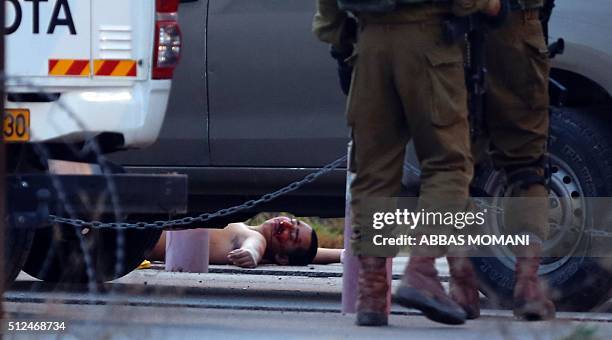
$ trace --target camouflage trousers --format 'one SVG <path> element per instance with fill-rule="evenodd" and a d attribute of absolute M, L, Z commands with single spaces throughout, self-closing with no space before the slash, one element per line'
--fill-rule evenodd
<path fill-rule="evenodd" d="M 362 19 L 357 51 L 353 59 L 355 67 L 347 111 L 347 119 L 353 135 L 353 154 L 351 168 L 356 174 L 350 189 L 353 227 L 352 248 L 356 255 L 383 256 L 395 256 L 398 248 L 388 247 L 372 247 L 373 228 L 371 212 L 380 209 L 391 209 L 388 199 L 397 195 L 400 191 L 404 157 L 407 143 L 413 140 L 422 171 L 419 209 L 464 209 L 467 203 L 469 186 L 473 173 L 473 163 L 470 145 L 466 90 L 464 84 L 463 52 L 460 44 L 449 44 L 442 42 L 442 15 L 432 15 L 419 21 L 385 23 L 384 18 L 378 17 L 374 24 Z M 387 202 L 380 205 L 375 202 Z"/>
<path fill-rule="evenodd" d="M 543 183 L 525 183 L 523 179 L 536 176 L 544 177 L 549 127 L 549 108 L 548 85 L 550 67 L 547 48 L 537 10 L 529 11 L 513 11 L 508 20 L 501 28 L 491 31 L 487 38 L 488 88 L 485 117 L 487 126 L 488 135 L 474 144 L 474 157 L 477 164 L 490 157 L 496 169 L 505 171 L 511 196 L 529 198 L 523 201 L 515 200 L 506 208 L 505 219 L 506 231 L 513 233 L 531 233 L 545 240 L 548 235 L 548 190 Z"/>

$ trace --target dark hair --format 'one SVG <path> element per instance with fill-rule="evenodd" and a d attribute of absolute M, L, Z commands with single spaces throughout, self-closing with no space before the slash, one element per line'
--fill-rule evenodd
<path fill-rule="evenodd" d="M 311 263 L 314 259 L 317 253 L 318 247 L 318 239 L 315 230 L 312 230 L 311 237 L 311 241 L 310 245 L 308 249 L 298 249 L 294 251 L 287 255 L 288 257 L 288 264 L 292 266 L 305 266 Z"/>

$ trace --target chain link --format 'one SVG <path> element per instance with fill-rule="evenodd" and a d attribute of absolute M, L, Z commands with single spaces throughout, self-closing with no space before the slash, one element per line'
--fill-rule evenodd
<path fill-rule="evenodd" d="M 247 201 L 242 204 L 222 209 L 212 213 L 206 213 L 193 217 L 186 217 L 165 221 L 122 223 L 113 222 L 111 223 L 106 223 L 98 221 L 87 221 L 62 217 L 54 215 L 49 216 L 49 223 L 65 224 L 82 229 L 86 228 L 95 229 L 117 229 L 121 230 L 134 229 L 138 230 L 153 229 L 169 230 L 176 229 L 198 229 L 192 224 L 206 222 L 216 218 L 229 216 L 233 214 L 254 208 L 264 203 L 267 203 L 279 197 L 299 189 L 305 185 L 313 182 L 324 175 L 338 168 L 346 163 L 347 156 L 344 156 L 325 166 L 316 172 L 310 174 L 303 179 L 292 183 L 278 190 L 261 196 L 260 198 Z M 488 209 L 490 213 L 499 214 L 504 214 L 504 209 L 496 205 L 492 205 L 484 198 L 473 198 L 474 203 L 479 207 Z M 612 232 L 608 232 L 601 230 L 588 230 L 583 232 L 597 238 L 612 238 Z M 420 169 L 410 165 L 408 168 L 416 174 L 420 174 Z"/>
<path fill-rule="evenodd" d="M 299 189 L 305 185 L 313 182 L 324 175 L 346 164 L 347 156 L 344 156 L 325 166 L 316 172 L 310 174 L 303 179 L 292 183 L 276 191 L 264 195 L 257 199 L 250 200 L 242 204 L 222 209 L 213 213 L 205 213 L 195 217 L 187 217 L 164 221 L 125 223 L 106 223 L 98 221 L 86 221 L 79 219 L 74 219 L 53 215 L 48 216 L 50 224 L 66 224 L 76 228 L 105 229 L 135 229 L 139 230 L 150 229 L 197 229 L 193 224 L 206 222 L 215 218 L 224 217 L 259 206 L 261 204 L 269 202 L 279 197 Z"/>
<path fill-rule="evenodd" d="M 242 204 L 222 209 L 212 213 L 206 213 L 193 217 L 185 217 L 178 219 L 163 221 L 126 223 L 118 223 L 116 222 L 106 223 L 98 221 L 87 221 L 62 217 L 54 215 L 49 216 L 49 223 L 65 224 L 82 229 L 86 228 L 97 229 L 118 229 L 122 230 L 133 229 L 139 230 L 152 229 L 172 230 L 173 229 L 198 229 L 192 224 L 206 222 L 216 218 L 223 217 L 254 208 L 264 203 L 267 203 L 279 197 L 299 189 L 305 185 L 313 182 L 324 175 L 338 168 L 346 163 L 347 156 L 344 156 L 327 165 L 316 172 L 310 174 L 303 179 L 292 183 L 278 190 L 261 196 L 260 198 L 247 201 Z M 504 209 L 496 205 L 492 205 L 484 198 L 473 198 L 474 203 L 481 208 L 489 209 L 489 212 L 497 214 L 504 214 Z M 597 238 L 612 238 L 612 232 L 608 232 L 601 230 L 588 230 L 583 232 Z M 419 175 L 420 170 L 414 166 L 410 166 L 410 170 Z"/>

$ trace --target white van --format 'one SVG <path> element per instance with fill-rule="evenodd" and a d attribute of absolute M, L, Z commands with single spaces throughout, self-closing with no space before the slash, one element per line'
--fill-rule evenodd
<path fill-rule="evenodd" d="M 81 142 L 99 135 L 102 144 L 113 143 L 104 147 L 105 151 L 147 146 L 156 140 L 163 121 L 169 96 L 172 74 L 180 58 L 181 37 L 177 19 L 178 0 L 148 0 L 136 1 L 114 0 L 5 0 L 6 24 L 5 66 L 7 99 L 4 133 L 6 142 Z"/>
<path fill-rule="evenodd" d="M 54 281 L 85 282 L 89 280 L 106 281 L 125 275 L 141 263 L 147 250 L 154 246 L 162 230 L 133 230 L 125 231 L 78 228 L 65 224 L 49 224 L 49 215 L 109 222 L 123 222 L 135 214 L 174 214 L 186 211 L 186 177 L 178 175 L 123 174 L 122 168 L 102 161 L 101 155 L 118 150 L 146 147 L 157 139 L 166 111 L 173 73 L 181 55 L 181 36 L 177 18 L 179 0 L 5 0 L 5 100 L 3 133 L 7 146 L 7 227 L 4 281 L 11 282 L 22 268 L 36 277 Z M 84 176 L 49 174 L 49 160 L 73 161 L 96 164 L 100 170 Z"/>

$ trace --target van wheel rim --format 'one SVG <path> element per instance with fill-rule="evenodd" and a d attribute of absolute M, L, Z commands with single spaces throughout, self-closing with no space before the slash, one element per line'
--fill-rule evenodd
<path fill-rule="evenodd" d="M 561 267 L 574 256 L 581 256 L 579 247 L 584 236 L 584 232 L 587 228 L 586 205 L 584 191 L 575 173 L 567 163 L 551 154 L 551 169 L 549 203 L 549 215 L 550 229 L 549 238 L 543 243 L 543 254 L 539 274 L 543 275 L 551 272 Z M 500 199 L 508 196 L 505 184 L 505 175 L 501 172 L 495 172 L 488 179 L 484 189 L 493 196 L 493 205 L 500 206 Z M 515 267 L 516 259 L 512 251 L 506 246 L 491 247 L 493 253 L 504 265 L 513 271 Z M 489 211 L 490 233 L 495 234 L 508 234 L 503 225 L 502 216 Z"/>

